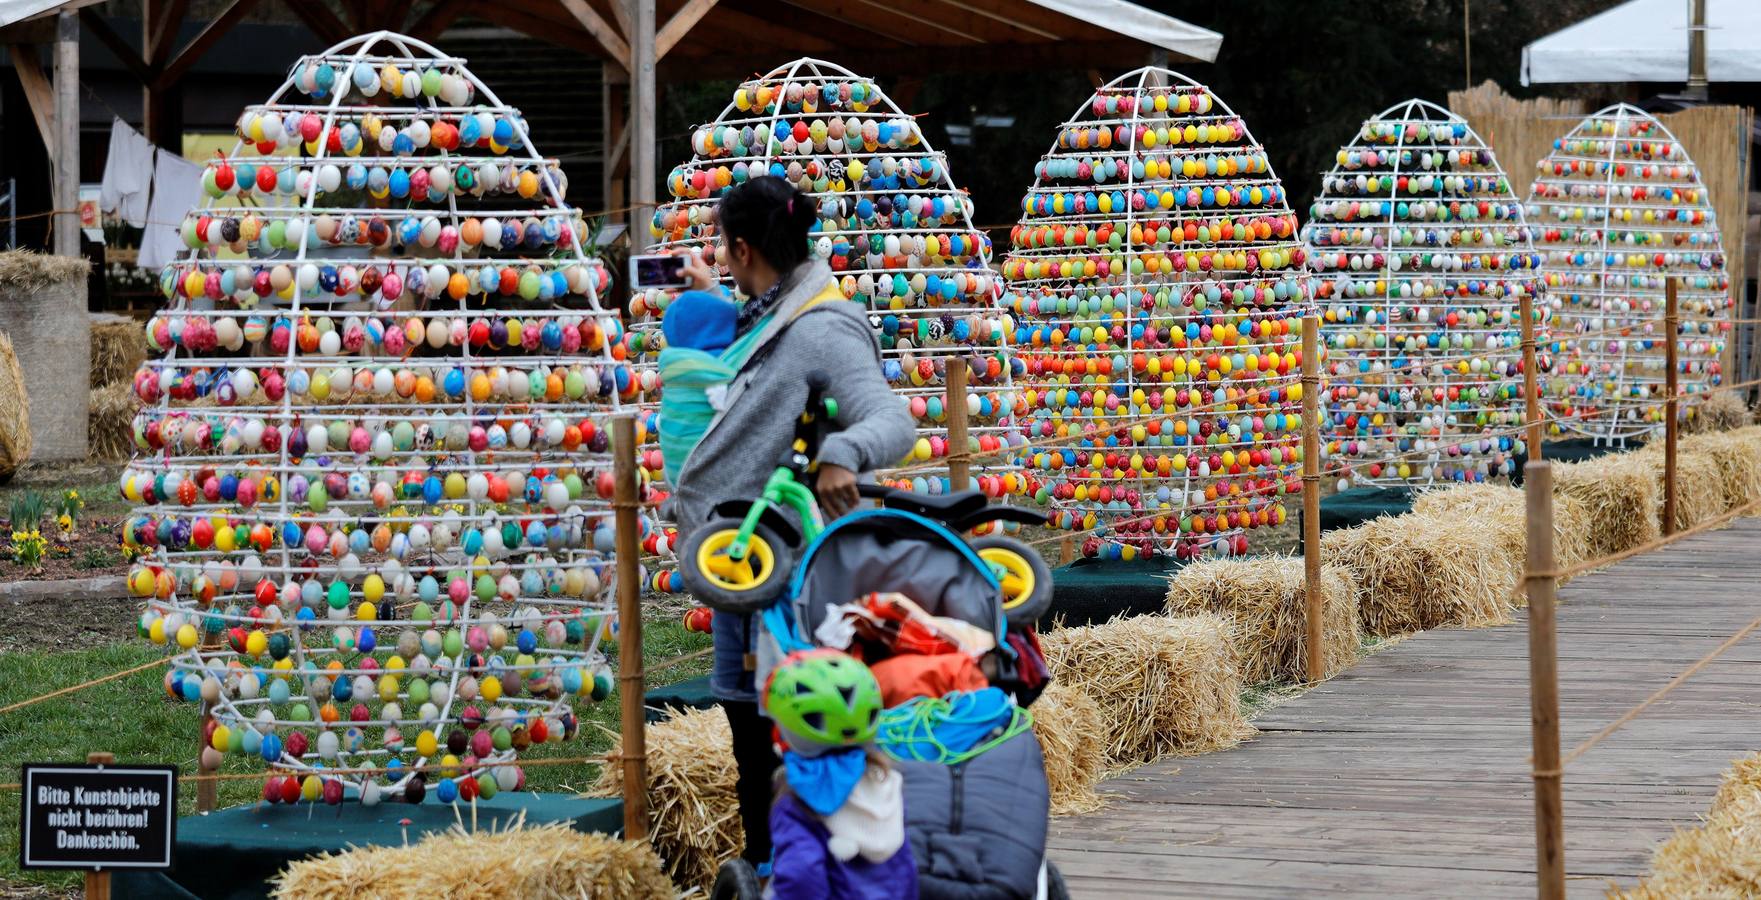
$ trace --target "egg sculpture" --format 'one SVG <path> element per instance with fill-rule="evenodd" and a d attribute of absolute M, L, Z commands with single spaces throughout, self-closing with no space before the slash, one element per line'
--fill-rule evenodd
<path fill-rule="evenodd" d="M 1730 333 L 1731 286 L 1721 234 L 1711 196 L 1685 146 L 1655 116 L 1622 103 L 1589 115 L 1554 143 L 1552 152 L 1539 163 L 1527 205 L 1543 257 L 1542 274 L 1558 323 L 1554 331 L 1561 358 L 1558 375 L 1549 381 L 1548 410 L 1556 430 L 1616 444 L 1651 434 L 1663 426 L 1666 373 L 1666 283 L 1675 278 L 1678 290 L 1678 375 L 1680 388 L 1688 397 L 1724 383 L 1723 359 Z M 1691 416 L 1695 406 L 1690 400 L 1683 408 Z"/>
<path fill-rule="evenodd" d="M 636 386 L 617 315 L 602 305 L 608 274 L 585 250 L 582 215 L 567 203 L 562 171 L 534 149 L 524 119 L 469 72 L 466 62 L 410 37 L 379 31 L 300 59 L 275 95 L 240 116 L 237 146 L 207 163 L 204 204 L 184 221 L 187 250 L 160 278 L 166 304 L 145 329 L 152 356 L 132 384 L 144 407 L 135 423 L 136 454 L 120 476 L 121 493 L 136 506 L 121 528 L 144 638 L 174 654 L 162 686 L 170 698 L 206 704 L 213 714 L 202 764 L 252 756 L 273 768 L 263 795 L 271 802 L 473 797 L 520 786 L 519 750 L 576 734 L 576 705 L 610 690 L 605 643 L 614 639 L 611 415 L 632 407 Z"/>
<path fill-rule="evenodd" d="M 1339 150 L 1303 228 L 1327 353 L 1321 428 L 1335 485 L 1473 483 L 1512 475 L 1515 455 L 1526 453 L 1521 427 L 1525 420 L 1521 308 L 1528 300 L 1540 343 L 1545 344 L 1546 307 L 1536 299 L 1539 261 L 1522 205 L 1490 149 L 1463 118 L 1426 101 L 1409 100 L 1365 120 L 1354 139 Z M 1544 375 L 1551 355 L 1541 352 L 1537 367 Z"/>
<path fill-rule="evenodd" d="M 670 198 L 656 209 L 650 224 L 656 252 L 695 251 L 720 268 L 724 283 L 733 291 L 715 222 L 716 203 L 728 190 L 756 176 L 779 175 L 816 200 L 819 215 L 808 236 L 810 256 L 825 261 L 846 297 L 865 306 L 882 348 L 882 371 L 918 424 L 917 446 L 896 473 L 881 472 L 881 480 L 909 490 L 941 494 L 949 489 L 945 374 L 948 359 L 964 357 L 971 373 L 965 403 L 969 416 L 968 451 L 985 454 L 973 467 L 974 485 L 996 498 L 1021 493 L 1026 482 L 997 454 L 1010 444 L 1017 403 L 1011 382 L 1018 366 L 1008 354 L 1014 318 L 997 304 L 1001 283 L 990 268 L 991 238 L 974 226 L 972 202 L 952 178 L 945 156 L 929 145 L 917 120 L 900 109 L 875 82 L 830 63 L 804 57 L 740 85 L 720 117 L 692 131 L 693 158 L 671 170 L 666 181 Z M 632 360 L 642 361 L 646 399 L 655 403 L 664 388 L 650 364 L 664 343 L 660 328 L 672 291 L 637 291 L 630 308 L 637 318 L 628 337 Z M 648 461 L 653 477 L 660 478 L 659 454 Z"/>
<path fill-rule="evenodd" d="M 1151 67 L 1130 72 L 1097 89 L 1064 125 L 1037 167 L 1002 270 L 1009 286 L 1004 307 L 1020 319 L 1015 347 L 1022 369 L 1024 468 L 1040 481 L 1033 492 L 1056 526 L 1088 533 L 1083 552 L 1113 559 L 1167 553 L 1181 558 L 1246 552 L 1249 531 L 1285 522 L 1284 497 L 1300 490 L 1300 318 L 1311 299 L 1304 250 L 1284 188 L 1243 120 L 1206 87 L 1170 70 Z"/>

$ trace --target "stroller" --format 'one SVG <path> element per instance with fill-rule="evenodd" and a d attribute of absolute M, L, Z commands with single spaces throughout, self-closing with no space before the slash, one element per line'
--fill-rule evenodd
<path fill-rule="evenodd" d="M 758 612 L 756 677 L 761 685 L 786 654 L 814 646 L 814 636 L 836 606 L 873 593 L 897 593 L 911 598 L 924 613 L 968 624 L 993 636 L 996 648 L 985 655 L 982 668 L 993 685 L 1006 688 L 1023 707 L 1046 686 L 1023 672 L 1022 648 L 1038 649 L 1030 628 L 1050 605 L 1050 569 L 1028 546 L 998 534 L 967 540 L 962 535 L 985 522 L 1006 521 L 1040 524 L 1044 518 L 1029 509 L 990 506 L 980 491 L 927 496 L 864 484 L 860 492 L 881 506 L 851 513 L 820 528 L 804 481 L 820 439 L 835 417 L 836 404 L 810 382 L 810 403 L 797 428 L 797 438 L 761 499 L 724 505 L 713 522 L 693 532 L 681 549 L 682 573 L 693 593 L 721 608 Z M 953 762 L 894 758 L 904 782 L 905 824 L 923 897 L 1012 898 L 1067 898 L 1061 874 L 1044 855 L 1049 794 L 1040 747 L 1030 728 L 999 735 L 984 750 Z M 762 895 L 758 876 L 749 863 L 736 859 L 721 866 L 711 897 L 755 900 Z M 799 532 L 780 512 L 792 508 L 803 523 Z M 741 535 L 753 537 L 753 553 L 740 549 Z"/>

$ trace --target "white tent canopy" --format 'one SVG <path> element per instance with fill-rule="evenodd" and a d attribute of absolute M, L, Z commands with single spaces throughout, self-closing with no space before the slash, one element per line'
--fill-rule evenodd
<path fill-rule="evenodd" d="M 1032 4 L 1087 22 L 1200 61 L 1214 62 L 1223 38 L 1221 34 L 1124 0 L 1031 0 Z"/>
<path fill-rule="evenodd" d="M 1686 82 L 1688 75 L 1689 0 L 1632 0 L 1527 45 L 1523 50 L 1522 83 L 1531 83 Z M 1761 0 L 1706 0 L 1707 77 L 1710 82 L 1761 82 Z"/>

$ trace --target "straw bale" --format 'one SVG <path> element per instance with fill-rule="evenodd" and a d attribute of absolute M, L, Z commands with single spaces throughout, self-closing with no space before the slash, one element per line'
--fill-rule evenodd
<path fill-rule="evenodd" d="M 1227 557 L 1198 561 L 1181 568 L 1170 581 L 1166 610 L 1175 616 L 1213 612 L 1227 616 L 1231 623 L 1231 639 L 1240 658 L 1244 681 L 1253 684 L 1270 681 L 1306 681 L 1306 591 L 1304 567 L 1301 557 Z M 1349 571 L 1337 566 L 1323 566 L 1321 573 L 1322 612 L 1323 678 L 1338 673 L 1355 662 L 1359 643 L 1356 608 L 1356 589 Z"/>
<path fill-rule="evenodd" d="M 90 272 L 90 262 L 82 257 L 66 257 L 21 250 L 0 252 L 0 293 L 28 293 L 67 282 L 85 280 Z"/>
<path fill-rule="evenodd" d="M 1104 803 L 1094 789 L 1105 769 L 1105 749 L 1102 738 L 1106 726 L 1099 705 L 1078 685 L 1054 681 L 1031 706 L 1033 726 L 1044 756 L 1046 777 L 1050 788 L 1051 812 L 1055 815 L 1072 815 L 1098 810 Z"/>
<path fill-rule="evenodd" d="M 735 764 L 731 753 L 731 731 L 724 711 L 718 707 L 702 710 L 688 710 L 646 729 L 649 777 L 650 839 L 675 884 L 710 888 L 721 863 L 738 855 L 745 842 L 738 811 Z M 617 796 L 621 794 L 621 770 L 616 764 L 607 764 L 587 792 L 593 796 Z M 609 754 L 615 759 L 621 749 L 621 740 Z"/>
<path fill-rule="evenodd" d="M 1229 625 L 1221 616 L 1207 615 L 1181 617 L 1154 615 L 1116 618 L 1098 625 L 1055 629 L 1042 636 L 1042 646 L 1055 679 L 1081 688 L 1098 704 L 1105 727 L 1107 764 L 1116 770 L 1150 762 L 1173 753 L 1192 754 L 1229 747 L 1253 732 L 1241 715 L 1238 700 L 1243 685 L 1238 661 L 1228 637 Z"/>
<path fill-rule="evenodd" d="M 1761 754 L 1739 760 L 1727 776 L 1707 815 L 1697 827 L 1679 830 L 1655 849 L 1650 874 L 1629 890 L 1612 887 L 1606 896 L 1623 900 L 1671 900 L 1678 898 L 1761 898 L 1761 760 Z"/>
<path fill-rule="evenodd" d="M 33 443 L 29 416 L 30 402 L 23 374 L 11 340 L 5 331 L 0 331 L 0 484 L 8 479 L 30 459 Z M 9 254 L 0 254 L 1 259 Z"/>
<path fill-rule="evenodd" d="M 1415 496 L 1413 512 L 1441 519 L 1454 518 L 1490 532 L 1519 573 L 1525 566 L 1527 558 L 1527 517 L 1525 492 L 1520 488 L 1490 484 L 1462 484 L 1424 491 Z M 1576 497 L 1561 494 L 1556 490 L 1553 500 L 1555 565 L 1561 567 L 1573 566 L 1586 559 L 1593 526 L 1586 504 Z M 1526 602 L 1519 596 L 1517 606 Z"/>
<path fill-rule="evenodd" d="M 647 844 L 573 830 L 566 822 L 525 828 L 523 813 L 507 829 L 469 832 L 460 825 L 403 846 L 370 846 L 323 854 L 296 861 L 271 881 L 276 900 L 353 900 L 358 897 L 444 897 L 450 900 L 484 900 L 507 897 L 560 898 L 670 898 L 677 892 L 661 870 L 659 858 Z"/>
<path fill-rule="evenodd" d="M 1718 466 L 1725 508 L 1733 509 L 1761 499 L 1761 427 L 1751 426 L 1734 430 L 1697 435 L 1683 439 L 1680 449 L 1684 452 L 1705 455 Z"/>
<path fill-rule="evenodd" d="M 1352 528 L 1337 530 L 1322 536 L 1323 561 L 1349 570 L 1357 586 L 1359 616 L 1364 631 L 1383 638 L 1442 626 L 1480 627 L 1505 623 L 1520 579 L 1520 566 L 1504 551 L 1490 530 L 1458 517 L 1412 514 L 1379 518 Z"/>
<path fill-rule="evenodd" d="M 1707 396 L 1704 400 L 1687 405 L 1690 416 L 1682 425 L 1687 433 L 1709 433 L 1735 430 L 1753 424 L 1755 417 L 1739 395 L 1729 390 Z"/>
<path fill-rule="evenodd" d="M 108 314 L 93 314 L 90 318 L 90 339 L 91 345 L 89 369 L 90 386 L 93 390 L 115 384 L 131 382 L 135 373 L 146 361 L 147 351 L 142 328 L 133 318 Z"/>
<path fill-rule="evenodd" d="M 1587 558 L 1594 559 L 1621 552 L 1657 539 L 1660 535 L 1661 475 L 1650 462 L 1634 453 L 1617 453 L 1580 462 L 1554 465 L 1555 498 L 1568 497 L 1581 502 L 1586 519 L 1592 525 L 1587 531 Z"/>
<path fill-rule="evenodd" d="M 134 419 L 141 406 L 131 384 L 124 382 L 93 389 L 90 393 L 88 430 L 90 455 L 95 460 L 126 460 L 134 451 Z"/>
<path fill-rule="evenodd" d="M 1724 475 L 1717 460 L 1703 449 L 1691 450 L 1685 440 L 1678 445 L 1674 528 L 1679 531 L 1716 517 L 1727 510 Z M 1661 520 L 1665 474 L 1665 458 L 1663 441 L 1658 440 L 1628 454 L 1651 472 L 1658 486 L 1658 515 Z"/>

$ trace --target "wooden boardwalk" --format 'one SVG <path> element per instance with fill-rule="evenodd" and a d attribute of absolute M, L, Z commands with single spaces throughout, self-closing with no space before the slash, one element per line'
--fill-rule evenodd
<path fill-rule="evenodd" d="M 1053 821 L 1052 853 L 1078 898 L 1353 896 L 1400 897 L 1534 897 L 1534 856 L 1526 629 L 1520 612 L 1508 628 L 1428 631 L 1375 654 L 1325 685 L 1268 711 L 1256 723 L 1262 734 L 1235 750 L 1148 766 L 1102 785 L 1110 804 L 1096 814 Z M 1743 519 L 1728 529 L 1695 536 L 1563 586 L 1558 619 L 1563 750 L 1570 749 L 1633 706 L 1761 613 L 1761 519 Z M 1564 801 L 1570 893 L 1598 897 L 1612 880 L 1627 886 L 1646 869 L 1653 846 L 1704 812 L 1730 762 L 1761 747 L 1761 634 L 1740 643 L 1565 770 Z"/>

